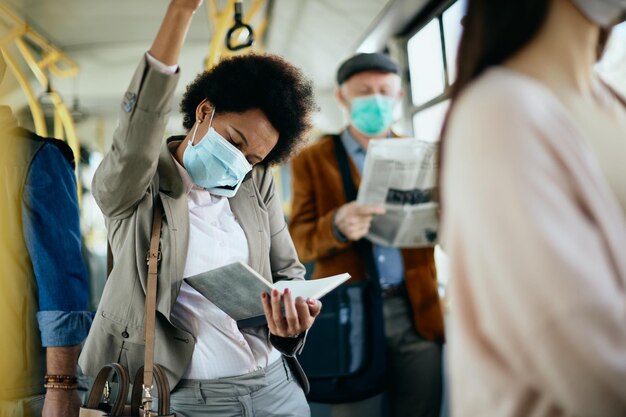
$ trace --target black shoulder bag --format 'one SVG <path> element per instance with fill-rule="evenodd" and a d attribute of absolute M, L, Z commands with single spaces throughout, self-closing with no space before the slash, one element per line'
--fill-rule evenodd
<path fill-rule="evenodd" d="M 306 344 L 300 357 L 300 362 L 310 382 L 310 391 L 307 397 L 309 401 L 324 403 L 343 403 L 361 400 L 377 395 L 385 389 L 386 366 L 386 343 L 384 327 L 383 304 L 378 272 L 373 255 L 371 243 L 364 238 L 354 243 L 366 267 L 367 275 L 363 281 L 343 285 L 322 298 L 323 308 L 314 325 L 309 331 Z M 347 202 L 356 200 L 357 191 L 350 173 L 348 157 L 339 136 L 333 136 L 335 152 L 341 175 Z"/>

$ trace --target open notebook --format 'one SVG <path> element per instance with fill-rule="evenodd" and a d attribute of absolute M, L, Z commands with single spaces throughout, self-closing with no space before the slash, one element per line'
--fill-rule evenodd
<path fill-rule="evenodd" d="M 263 324 L 265 319 L 260 295 L 264 292 L 270 293 L 274 288 L 283 293 L 285 288 L 289 288 L 294 300 L 298 297 L 319 299 L 349 279 L 350 275 L 346 273 L 326 278 L 311 280 L 282 280 L 272 284 L 243 262 L 237 262 L 186 278 L 186 282 L 205 297 L 238 322 L 238 327 L 245 327 Z"/>

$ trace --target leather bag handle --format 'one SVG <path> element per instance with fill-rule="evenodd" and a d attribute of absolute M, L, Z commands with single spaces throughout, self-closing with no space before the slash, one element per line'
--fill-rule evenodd
<path fill-rule="evenodd" d="M 119 388 L 116 398 L 109 415 L 113 417 L 122 415 L 127 397 L 129 384 L 129 376 L 127 370 L 121 365 L 117 363 L 112 363 L 104 366 L 97 375 L 92 387 L 88 398 L 85 407 L 89 409 L 98 409 L 100 402 L 101 395 L 103 392 L 106 384 L 112 374 L 117 375 Z"/>

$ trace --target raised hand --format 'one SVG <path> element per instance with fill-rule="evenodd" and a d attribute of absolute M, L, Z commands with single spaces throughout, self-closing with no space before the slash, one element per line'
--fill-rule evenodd
<path fill-rule="evenodd" d="M 163 21 L 150 49 L 149 53 L 159 61 L 167 65 L 176 65 L 193 15 L 197 9 L 201 6 L 203 0 L 171 0 Z"/>

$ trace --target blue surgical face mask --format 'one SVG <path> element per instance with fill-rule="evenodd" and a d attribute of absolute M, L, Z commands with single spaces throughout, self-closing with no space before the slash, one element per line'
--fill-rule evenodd
<path fill-rule="evenodd" d="M 393 112 L 396 102 L 394 98 L 376 94 L 376 95 L 357 97 L 353 99 L 350 104 L 351 110 L 351 122 L 354 127 L 367 136 L 376 136 L 383 133 L 389 129 L 393 121 Z"/>
<path fill-rule="evenodd" d="M 237 191 L 247 173 L 251 171 L 252 167 L 243 154 L 210 126 L 206 134 L 199 143 L 194 146 L 193 144 L 198 125 L 196 124 L 195 128 L 183 155 L 183 163 L 193 182 L 206 189 L 213 194 L 226 197 L 233 197 Z M 212 125 L 213 113 L 209 124 Z"/>

